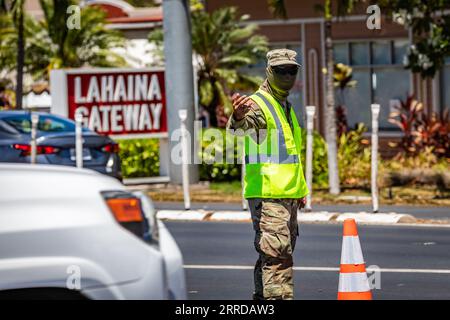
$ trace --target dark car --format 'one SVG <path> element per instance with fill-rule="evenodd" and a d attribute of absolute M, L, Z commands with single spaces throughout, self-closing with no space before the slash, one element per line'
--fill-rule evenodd
<path fill-rule="evenodd" d="M 75 151 L 75 122 L 69 119 L 59 116 L 46 113 L 36 112 L 39 116 L 39 121 L 37 127 L 37 153 L 36 162 L 42 164 L 53 164 L 71 166 L 76 166 Z M 31 112 L 25 111 L 0 111 L 0 162 L 30 163 L 30 158 L 31 148 L 30 144 L 31 136 Z M 118 153 L 118 144 L 108 137 L 100 135 L 84 127 L 82 131 L 83 141 L 83 167 L 88 168 L 121 180 L 122 178 L 120 160 Z"/>

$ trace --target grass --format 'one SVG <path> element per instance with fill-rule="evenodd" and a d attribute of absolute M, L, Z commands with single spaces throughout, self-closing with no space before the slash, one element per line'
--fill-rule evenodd
<path fill-rule="evenodd" d="M 439 206 L 450 206 L 450 197 L 448 195 L 442 195 L 435 187 L 421 186 L 419 187 L 401 187 L 383 188 L 379 190 L 380 204 L 385 205 L 416 205 Z M 227 202 L 240 203 L 242 200 L 242 192 L 240 180 L 230 182 L 202 182 L 198 184 L 191 185 L 190 190 L 191 201 L 196 202 Z M 339 196 L 331 195 L 326 189 L 313 190 L 313 202 L 326 205 L 337 204 L 371 204 L 370 190 L 364 189 L 360 189 L 344 188 Z M 169 185 L 150 186 L 149 194 L 154 201 L 183 201 L 183 192 L 181 186 L 173 185 Z"/>
<path fill-rule="evenodd" d="M 241 186 L 239 181 L 235 181 L 233 182 L 229 182 L 211 183 L 205 182 L 190 186 L 190 197 L 193 202 L 242 202 Z M 155 187 L 151 187 L 148 192 L 151 198 L 155 201 L 183 201 L 183 189 L 179 186 L 168 184 L 169 185 Z"/>
<path fill-rule="evenodd" d="M 242 192 L 241 183 L 240 181 L 233 181 L 231 182 L 219 182 L 211 183 L 209 186 L 210 190 L 216 191 L 220 193 L 225 193 L 227 194 L 240 196 Z"/>

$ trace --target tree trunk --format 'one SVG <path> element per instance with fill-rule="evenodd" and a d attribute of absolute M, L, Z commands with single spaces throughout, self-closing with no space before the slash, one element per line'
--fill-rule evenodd
<path fill-rule="evenodd" d="M 331 35 L 331 25 L 332 23 L 331 18 L 325 20 L 325 32 L 327 67 L 326 82 L 327 86 L 326 95 L 326 119 L 325 123 L 326 129 L 325 136 L 328 147 L 328 161 L 329 187 L 330 193 L 336 195 L 340 193 L 340 185 L 337 158 L 337 140 L 336 121 L 335 108 L 334 85 L 333 80 L 334 66 L 333 51 Z"/>
<path fill-rule="evenodd" d="M 206 108 L 207 111 L 209 115 L 209 123 L 210 127 L 217 127 L 218 123 L 217 119 L 216 108 L 214 107 L 208 106 L 210 107 Z M 213 101 L 213 104 L 211 105 L 216 105 Z"/>
<path fill-rule="evenodd" d="M 22 109 L 23 84 L 23 78 L 24 56 L 25 55 L 24 48 L 25 44 L 24 43 L 24 17 L 23 12 L 24 11 L 20 10 L 18 21 L 18 29 L 17 52 L 17 67 L 16 90 L 16 109 Z"/>

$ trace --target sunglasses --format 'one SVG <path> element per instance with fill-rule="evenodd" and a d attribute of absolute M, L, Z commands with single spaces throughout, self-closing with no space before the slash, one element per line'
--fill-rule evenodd
<path fill-rule="evenodd" d="M 296 66 L 291 66 L 287 67 L 275 67 L 273 68 L 274 72 L 280 75 L 284 75 L 288 74 L 293 76 L 297 74 L 298 70 L 298 67 Z"/>

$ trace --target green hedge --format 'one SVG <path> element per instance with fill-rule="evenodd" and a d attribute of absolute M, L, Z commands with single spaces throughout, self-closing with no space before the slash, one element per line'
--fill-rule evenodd
<path fill-rule="evenodd" d="M 203 134 L 201 143 L 202 149 L 199 156 L 203 159 L 202 163 L 199 167 L 200 180 L 204 180 L 217 182 L 224 181 L 238 181 L 241 177 L 241 165 L 237 160 L 237 142 L 239 138 L 228 133 L 223 129 L 216 129 L 210 132 L 214 137 L 208 138 L 208 134 Z M 122 169 L 124 178 L 139 177 L 159 176 L 159 139 L 130 139 L 118 141 L 120 148 L 120 155 L 122 162 Z M 326 145 L 324 140 L 318 133 L 314 133 L 313 170 L 313 182 L 316 187 L 326 187 L 328 178 Z M 302 162 L 305 163 L 306 131 L 302 131 Z M 227 142 L 228 142 L 228 154 L 232 155 L 233 163 L 226 163 L 225 159 Z M 222 159 L 222 163 L 213 163 L 216 156 Z M 221 143 L 215 139 L 217 138 L 221 139 Z"/>
<path fill-rule="evenodd" d="M 237 139 L 242 139 L 228 133 L 223 129 L 215 129 L 211 131 L 204 131 L 201 143 L 202 149 L 199 155 L 203 160 L 199 167 L 200 179 L 213 182 L 222 182 L 239 181 L 241 176 L 241 165 L 237 160 Z M 431 152 L 426 152 L 416 157 L 405 157 L 388 160 L 380 159 L 379 168 L 380 186 L 393 185 L 402 185 L 418 183 L 426 184 L 425 180 L 433 181 L 438 185 L 440 180 L 445 180 L 443 184 L 448 188 L 449 182 L 448 174 L 442 179 L 442 172 L 448 172 L 449 166 L 447 160 L 439 160 Z M 348 187 L 370 187 L 370 156 L 369 141 L 362 136 L 367 129 L 361 124 L 357 129 L 343 134 L 339 137 L 338 162 L 341 185 Z M 134 139 L 119 141 L 122 169 L 124 178 L 159 176 L 159 139 Z M 313 182 L 314 188 L 328 188 L 327 146 L 325 140 L 319 133 L 315 132 L 313 150 Z M 302 130 L 302 144 L 301 159 L 305 169 L 306 145 L 306 130 Z M 227 141 L 228 143 L 228 153 L 233 160 L 231 164 L 223 160 L 227 153 Z M 222 159 L 222 163 L 214 163 L 215 156 Z M 215 137 L 208 139 L 208 134 Z M 423 173 L 426 168 L 427 174 Z"/>
<path fill-rule="evenodd" d="M 202 163 L 199 169 L 200 179 L 203 180 L 219 182 L 222 181 L 227 181 L 240 180 L 241 174 L 241 165 L 238 161 L 237 144 L 238 138 L 228 133 L 223 129 L 214 128 L 205 130 L 205 132 L 216 133 L 221 136 L 220 140 L 216 140 L 217 137 L 208 137 L 208 134 L 203 134 L 201 142 L 202 149 L 199 155 L 202 159 Z M 227 163 L 226 159 L 227 153 L 229 157 L 233 159 L 232 163 Z M 217 156 L 220 162 L 218 163 L 214 161 Z"/>
<path fill-rule="evenodd" d="M 312 163 L 313 170 L 313 188 L 326 188 L 328 185 L 328 169 L 327 152 L 327 148 L 326 143 L 324 139 L 318 132 L 313 132 L 313 165 Z M 302 128 L 302 142 L 301 157 L 304 170 L 306 166 L 306 130 Z"/>
<path fill-rule="evenodd" d="M 159 139 L 131 139 L 129 140 L 122 140 L 118 141 L 119 147 L 119 153 L 122 165 L 122 173 L 124 178 L 159 176 Z"/>

